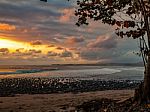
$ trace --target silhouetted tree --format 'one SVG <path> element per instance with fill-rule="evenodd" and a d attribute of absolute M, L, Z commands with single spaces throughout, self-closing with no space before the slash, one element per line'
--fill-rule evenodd
<path fill-rule="evenodd" d="M 78 26 L 83 25 L 87 25 L 89 24 L 88 20 L 90 19 L 94 21 L 102 21 L 102 23 L 118 27 L 116 29 L 116 34 L 121 37 L 126 37 L 135 39 L 139 39 L 140 47 L 140 51 L 139 55 L 141 55 L 145 66 L 145 70 L 144 83 L 141 87 L 139 94 L 141 94 L 139 98 L 141 102 L 142 101 L 146 101 L 150 102 L 150 0 L 77 0 L 77 11 L 76 9 L 75 14 L 78 18 L 78 22 L 75 24 Z"/>
<path fill-rule="evenodd" d="M 82 24 L 88 25 L 88 19 L 91 19 L 95 21 L 101 21 L 105 24 L 108 24 L 113 26 L 117 26 L 116 30 L 116 34 L 121 37 L 126 37 L 135 39 L 139 39 L 140 47 L 140 55 L 142 56 L 145 67 L 145 69 L 144 84 L 141 86 L 139 94 L 141 94 L 139 98 L 140 101 L 150 101 L 150 1 L 148 0 L 78 0 L 77 2 L 78 8 L 75 12 L 75 15 L 78 16 L 78 21 L 76 24 L 77 26 L 84 25 Z"/>

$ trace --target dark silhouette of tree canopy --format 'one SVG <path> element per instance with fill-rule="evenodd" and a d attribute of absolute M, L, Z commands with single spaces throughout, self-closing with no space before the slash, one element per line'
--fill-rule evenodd
<path fill-rule="evenodd" d="M 75 15 L 78 16 L 78 21 L 76 24 L 77 26 L 84 25 L 88 25 L 88 19 L 93 19 L 91 20 L 97 21 L 101 20 L 104 24 L 108 24 L 114 26 L 114 25 L 117 26 L 116 33 L 119 36 L 123 38 L 124 37 L 132 37 L 133 39 L 140 38 L 140 43 L 141 52 L 143 55 L 144 64 L 146 65 L 147 61 L 147 57 L 146 56 L 148 53 L 150 45 L 150 37 L 149 39 L 150 33 L 149 23 L 150 17 L 150 1 L 146 0 L 102 0 L 78 0 L 77 2 L 78 8 L 75 12 Z M 145 35 L 147 35 L 147 39 L 145 41 Z M 149 41 L 148 42 L 148 43 L 145 42 Z"/>
<path fill-rule="evenodd" d="M 145 67 L 144 83 L 143 84 L 140 89 L 141 89 L 142 93 L 138 93 L 140 94 L 138 100 L 150 102 L 150 0 L 77 0 L 77 9 L 75 10 L 75 14 L 78 18 L 78 20 L 76 24 L 78 26 L 83 25 L 87 25 L 89 24 L 88 20 L 99 21 L 100 21 L 105 24 L 110 24 L 108 25 L 116 26 L 116 34 L 122 38 L 126 37 L 135 39 L 139 39 L 140 47 L 140 53 L 138 53 L 142 56 Z M 43 1 L 45 0 L 40 0 Z"/>

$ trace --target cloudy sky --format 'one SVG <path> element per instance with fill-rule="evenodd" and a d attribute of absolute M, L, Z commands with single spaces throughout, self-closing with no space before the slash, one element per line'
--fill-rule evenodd
<path fill-rule="evenodd" d="M 75 63 L 98 63 L 111 62 L 120 63 L 137 62 L 141 61 L 141 58 L 132 53 L 138 51 L 137 45 L 138 41 L 130 39 L 121 39 L 115 35 L 114 27 L 107 25 L 102 24 L 100 21 L 95 22 L 91 21 L 89 26 L 85 26 L 77 27 L 75 24 L 78 18 L 74 16 L 74 11 L 76 6 L 74 2 L 69 2 L 66 0 L 49 0 L 48 3 L 40 2 L 40 0 L 0 0 L 0 64 L 38 64 Z"/>

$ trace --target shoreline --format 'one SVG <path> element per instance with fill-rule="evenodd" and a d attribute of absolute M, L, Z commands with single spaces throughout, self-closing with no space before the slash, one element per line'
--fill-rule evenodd
<path fill-rule="evenodd" d="M 7 79 L 1 79 L 0 82 L 0 96 L 13 96 L 17 94 L 43 94 L 64 93 L 72 93 L 76 94 L 79 93 L 96 91 L 113 90 L 127 90 L 134 89 L 142 82 L 140 81 L 123 80 L 117 81 L 119 80 L 82 80 L 71 78 L 11 78 Z"/>

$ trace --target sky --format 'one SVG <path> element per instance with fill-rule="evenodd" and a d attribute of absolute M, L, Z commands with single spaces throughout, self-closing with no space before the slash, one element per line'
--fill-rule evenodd
<path fill-rule="evenodd" d="M 31 65 L 29 64 L 36 65 L 59 64 L 77 64 L 100 63 L 133 63 L 140 62 L 141 58 L 133 53 L 138 51 L 138 41 L 136 40 L 126 38 L 122 39 L 116 36 L 114 27 L 101 23 L 101 21 L 96 21 L 96 22 L 89 20 L 90 24 L 87 26 L 83 26 L 79 27 L 74 24 L 77 22 L 78 17 L 75 17 L 74 12 L 77 7 L 75 1 L 59 0 L 48 0 L 48 3 L 42 2 L 39 0 L 0 0 L 0 64 L 3 65 Z"/>

